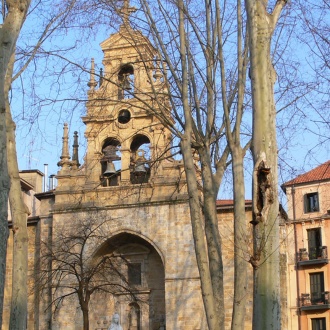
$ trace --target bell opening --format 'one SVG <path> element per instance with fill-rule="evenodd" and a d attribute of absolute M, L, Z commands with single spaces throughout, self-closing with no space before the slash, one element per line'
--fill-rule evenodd
<path fill-rule="evenodd" d="M 118 115 L 118 122 L 122 124 L 125 124 L 129 122 L 131 118 L 131 115 L 129 111 L 125 109 L 126 110 L 121 110 Z"/>

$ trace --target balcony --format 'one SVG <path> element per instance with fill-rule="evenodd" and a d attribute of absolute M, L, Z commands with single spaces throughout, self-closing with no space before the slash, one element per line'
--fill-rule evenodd
<path fill-rule="evenodd" d="M 327 246 L 320 246 L 320 247 L 308 249 L 310 250 L 308 252 L 305 248 L 299 249 L 298 256 L 298 266 L 302 266 L 317 265 L 317 264 L 321 265 L 328 264 L 328 259 Z"/>
<path fill-rule="evenodd" d="M 330 309 L 330 292 L 328 291 L 324 291 L 326 292 L 313 293 L 311 298 L 311 294 L 307 293 L 301 294 L 301 305 L 300 309 L 304 311 L 319 310 L 321 310 Z"/>

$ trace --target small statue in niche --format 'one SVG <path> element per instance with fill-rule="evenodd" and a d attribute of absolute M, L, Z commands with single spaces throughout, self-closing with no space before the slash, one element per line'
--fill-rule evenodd
<path fill-rule="evenodd" d="M 129 330 L 140 330 L 140 329 L 139 322 L 140 324 L 139 317 L 139 311 L 140 313 L 138 306 L 132 305 L 131 306 L 129 316 Z"/>
<path fill-rule="evenodd" d="M 108 329 L 109 330 L 123 330 L 123 329 L 120 324 L 119 320 L 120 320 L 119 314 L 117 313 L 115 313 L 112 318 L 111 324 L 110 325 Z"/>

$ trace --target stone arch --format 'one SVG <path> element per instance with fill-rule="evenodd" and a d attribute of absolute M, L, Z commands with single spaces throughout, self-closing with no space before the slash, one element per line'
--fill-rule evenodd
<path fill-rule="evenodd" d="M 121 136 L 120 135 L 113 132 L 112 133 L 112 134 L 107 136 L 101 140 L 100 146 L 103 147 L 108 144 L 113 142 L 114 140 L 114 143 L 118 143 L 121 146 L 123 144 L 123 140 Z"/>
<path fill-rule="evenodd" d="M 140 183 L 148 183 L 150 176 L 150 171 L 151 149 L 151 142 L 149 138 L 146 134 L 140 133 L 135 135 L 134 135 L 131 141 L 130 147 L 131 159 L 131 175 L 130 179 L 131 183 L 135 184 Z"/>
<path fill-rule="evenodd" d="M 139 133 L 132 136 L 130 146 L 131 146 L 131 150 L 138 150 L 141 146 L 145 144 L 150 144 L 151 146 L 151 138 L 148 133 L 147 133 L 143 131 Z"/>
<path fill-rule="evenodd" d="M 119 139 L 112 137 L 108 137 L 103 141 L 101 149 L 102 157 L 100 162 L 101 166 L 101 174 L 100 179 L 103 186 L 117 186 L 120 180 L 121 166 L 121 153 L 120 151 L 121 147 L 121 143 Z"/>
<path fill-rule="evenodd" d="M 131 63 L 127 63 L 122 65 L 121 66 L 118 73 L 118 98 L 119 100 L 132 98 L 134 97 L 134 68 L 132 64 Z"/>
<path fill-rule="evenodd" d="M 163 265 L 165 265 L 166 260 L 164 255 L 162 251 L 158 245 L 151 239 L 147 236 L 139 232 L 137 232 L 128 228 L 123 228 L 121 229 L 113 232 L 109 238 L 105 240 L 93 254 L 93 258 L 98 257 L 102 251 L 103 248 L 106 243 L 110 240 L 123 234 L 127 234 L 127 235 L 139 237 L 141 240 L 145 241 L 156 250 L 161 259 Z"/>
<path fill-rule="evenodd" d="M 128 320 L 129 328 L 127 329 L 132 330 L 141 330 L 141 310 L 140 306 L 137 302 L 133 302 L 128 305 L 129 309 Z"/>
<path fill-rule="evenodd" d="M 134 295 L 132 296 L 127 294 L 119 293 L 113 294 L 115 300 L 114 309 L 108 312 L 109 316 L 115 312 L 119 313 L 123 329 L 138 330 L 144 329 L 157 330 L 164 319 L 165 313 L 165 270 L 163 262 L 163 256 L 158 252 L 159 250 L 152 241 L 132 231 L 121 230 L 117 232 L 101 244 L 94 254 L 94 258 L 98 258 L 110 254 L 120 256 L 126 261 L 120 269 Z"/>

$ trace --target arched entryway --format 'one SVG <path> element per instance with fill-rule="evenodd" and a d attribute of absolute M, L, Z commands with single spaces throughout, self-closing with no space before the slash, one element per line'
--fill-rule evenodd
<path fill-rule="evenodd" d="M 130 292 L 120 292 L 113 294 L 111 298 L 113 303 L 109 309 L 108 314 L 118 313 L 120 316 L 120 322 L 124 330 L 146 330 L 144 329 L 156 330 L 160 329 L 165 319 L 165 279 L 163 262 L 159 254 L 153 245 L 146 240 L 139 236 L 131 233 L 124 232 L 111 237 L 98 248 L 94 258 L 98 258 L 108 255 L 114 255 L 120 257 L 122 260 L 118 270 L 122 277 L 123 284 L 128 285 Z"/>

